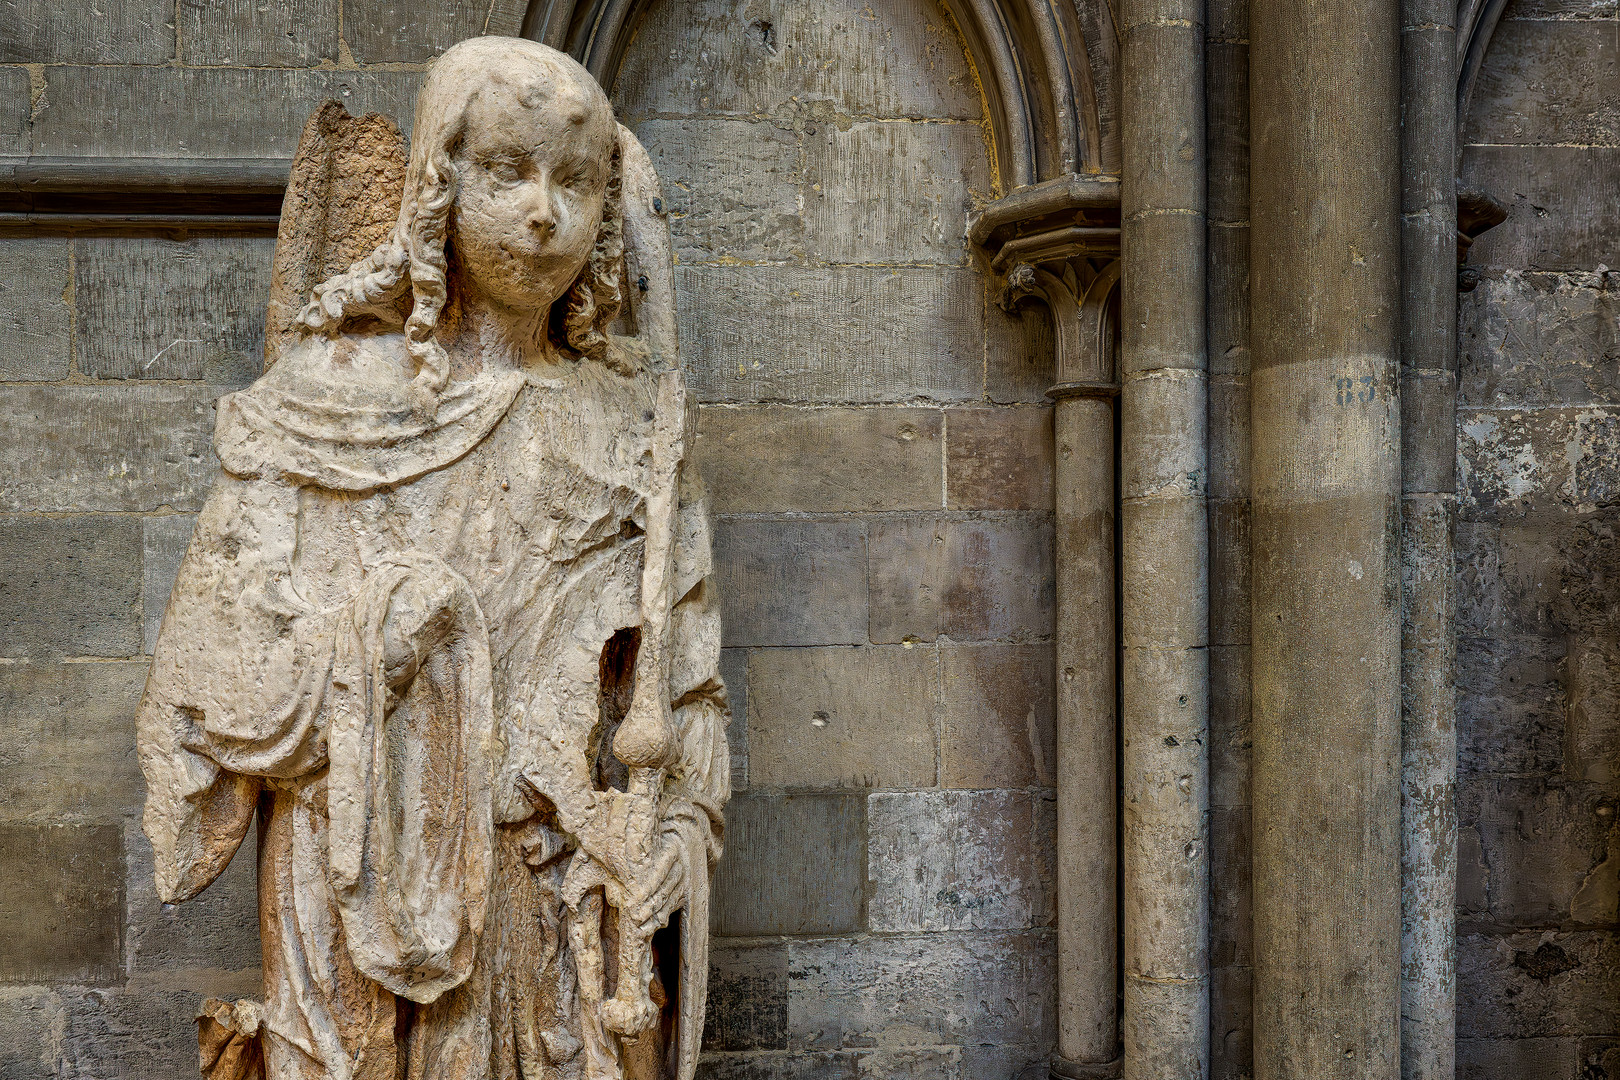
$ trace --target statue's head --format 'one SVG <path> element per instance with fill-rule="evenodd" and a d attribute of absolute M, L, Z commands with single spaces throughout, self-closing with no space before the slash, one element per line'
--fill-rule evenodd
<path fill-rule="evenodd" d="M 606 348 L 605 329 L 619 310 L 619 271 L 623 253 L 618 128 L 605 93 L 584 68 L 568 56 L 539 43 L 516 38 L 484 37 L 464 41 L 447 50 L 431 67 L 419 92 L 399 222 L 387 242 L 345 271 L 317 287 L 299 322 L 313 330 L 331 330 L 352 316 L 375 312 L 411 291 L 411 312 L 405 326 L 409 348 L 420 364 L 418 381 L 434 392 L 443 387 L 449 365 L 435 335 L 448 302 L 481 303 L 543 318 L 556 344 L 588 356 Z"/>

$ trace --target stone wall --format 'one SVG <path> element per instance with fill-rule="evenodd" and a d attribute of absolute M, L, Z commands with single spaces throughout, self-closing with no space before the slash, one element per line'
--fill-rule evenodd
<path fill-rule="evenodd" d="M 1620 127 L 1616 8 L 1606 0 L 1514 0 L 1496 34 L 1473 101 L 1462 177 L 1510 206 L 1511 219 L 1479 240 L 1470 259 L 1485 271 L 1478 289 L 1461 297 L 1459 418 L 1460 509 L 1457 542 L 1459 589 L 1460 888 L 1459 1077 L 1467 1080 L 1598 1080 L 1620 1076 L 1620 943 L 1616 940 L 1620 846 L 1620 514 L 1620 305 L 1609 264 L 1620 265 L 1615 194 L 1620 171 Z"/>
<path fill-rule="evenodd" d="M 733 723 L 735 797 L 716 907 L 708 1076 L 1008 1079 L 1050 1054 L 1053 1025 L 1051 551 L 1050 333 L 1038 311 L 1014 320 L 991 305 L 963 242 L 966 209 L 993 194 L 980 91 L 952 23 L 926 0 L 662 0 L 641 27 L 613 93 L 624 118 L 650 147 L 674 215 L 685 362 L 702 408 L 697 451 L 714 493 Z M 213 399 L 257 376 L 272 239 L 261 235 L 0 233 L 0 591 L 0 967 L 0 1078 L 195 1076 L 194 1007 L 201 996 L 255 993 L 259 956 L 250 851 L 196 902 L 165 909 L 153 895 L 131 721 L 167 590 L 216 466 L 209 451 Z M 19 0 L 21 33 L 0 32 L 0 155 L 287 157 L 307 113 L 326 96 L 407 121 L 422 63 L 451 42 L 482 31 L 515 33 L 522 9 L 510 0 L 402 5 L 379 0 L 103 0 L 92 14 L 49 0 Z"/>

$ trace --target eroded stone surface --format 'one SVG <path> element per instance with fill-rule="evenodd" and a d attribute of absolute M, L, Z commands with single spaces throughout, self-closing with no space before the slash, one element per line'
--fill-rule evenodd
<path fill-rule="evenodd" d="M 146 567 L 121 622 L 60 629 L 58 648 L 118 652 L 167 593 L 135 732 L 147 789 L 143 840 L 112 826 L 0 826 L 12 853 L 0 907 L 79 911 L 97 928 L 38 972 L 39 942 L 0 952 L 0 978 L 101 982 L 209 967 L 229 973 L 264 964 L 264 998 L 205 1001 L 199 1028 L 205 1075 L 226 1080 L 238 1055 L 262 1053 L 269 1080 L 350 1077 L 355 1063 L 466 1080 L 543 1065 L 556 1080 L 692 1080 L 703 1030 L 711 891 L 731 760 L 706 496 L 688 450 L 686 391 L 678 361 L 672 255 L 656 174 L 589 74 L 565 55 L 527 40 L 486 36 L 461 43 L 441 57 L 422 86 L 409 166 L 397 131 L 377 117 L 351 121 L 330 103 L 305 127 L 274 262 L 268 374 L 220 402 L 214 446 L 221 469 L 197 515 L 105 518 Z M 192 281 L 182 247 L 87 247 L 126 272 L 101 273 L 111 292 L 81 298 L 100 322 L 83 328 L 84 357 L 98 375 L 147 377 L 169 345 L 132 369 L 109 343 L 132 338 L 136 358 L 169 335 L 195 334 L 204 354 L 179 352 L 161 377 L 208 378 L 206 351 L 226 325 L 261 333 L 232 306 L 253 281 L 216 258 Z M 195 310 L 117 311 L 133 280 L 176 278 Z M 117 1047 L 91 1010 L 70 1007 L 65 1047 Z M 129 1003 L 144 1010 L 189 998 L 150 993 Z M 32 864 L 81 870 L 57 883 Z M 25 564 L 6 592 L 35 590 Z M 124 942 L 124 862 L 133 872 Z M 258 843 L 238 848 L 256 819 Z"/>

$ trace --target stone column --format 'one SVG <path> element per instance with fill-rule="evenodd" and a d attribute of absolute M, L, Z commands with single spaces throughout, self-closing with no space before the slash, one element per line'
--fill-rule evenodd
<path fill-rule="evenodd" d="M 1072 264 L 1033 270 L 1034 284 L 1052 308 L 1057 335 L 1057 384 L 1048 393 L 1055 401 L 1055 504 L 1057 615 L 1055 650 L 1057 721 L 1058 1056 L 1052 1073 L 1063 1080 L 1089 1080 L 1117 1075 L 1118 1007 L 1115 601 L 1115 382 L 1113 298 L 1119 278 L 1119 262 L 1110 260 L 1098 270 L 1079 259 Z"/>
<path fill-rule="evenodd" d="M 1251 270 L 1253 583 L 1252 626 L 1255 1017 L 1255 1080 L 1396 1080 L 1400 1058 L 1401 464 L 1397 339 L 1400 308 L 1399 0 L 1253 0 L 1251 11 Z"/>
<path fill-rule="evenodd" d="M 1201 0 L 1124 0 L 1120 3 L 1123 155 L 1121 227 L 1122 277 L 1122 679 L 1123 1075 L 1129 1080 L 1204 1080 L 1209 1064 L 1209 909 L 1208 788 L 1209 746 L 1207 447 L 1208 386 L 1205 341 L 1205 183 L 1203 5 Z"/>
<path fill-rule="evenodd" d="M 1452 1080 L 1455 1072 L 1456 740 L 1455 721 L 1453 551 L 1456 478 L 1456 199 L 1454 166 L 1456 135 L 1456 41 L 1454 0 L 1401 0 L 1402 122 L 1401 330 L 1403 651 L 1403 795 L 1402 1073 L 1405 1080 Z"/>
<path fill-rule="evenodd" d="M 1056 332 L 1055 431 L 1057 805 L 1058 1045 L 1050 1075 L 1061 1080 L 1105 1080 L 1119 1075 L 1117 886 L 1116 565 L 1116 459 L 1114 397 L 1119 393 L 1117 351 L 1120 274 L 1118 210 L 1119 185 L 1110 178 L 1067 176 L 1022 188 L 984 209 L 971 224 L 968 235 L 1006 285 L 1003 305 L 1031 295 L 1048 304 Z"/>

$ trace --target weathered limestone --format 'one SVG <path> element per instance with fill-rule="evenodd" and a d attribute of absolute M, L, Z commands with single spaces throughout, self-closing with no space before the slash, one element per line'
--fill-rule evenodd
<path fill-rule="evenodd" d="M 1401 673 L 1399 321 L 1399 21 L 1395 0 L 1290 3 L 1254 0 L 1251 9 L 1252 410 L 1255 1080 L 1354 1078 L 1393 1080 L 1400 1074 L 1400 677 Z"/>
<path fill-rule="evenodd" d="M 1402 808 L 1401 1073 L 1404 1080 L 1453 1080 L 1455 1071 L 1457 868 L 1455 803 L 1457 767 L 1453 550 L 1456 478 L 1456 87 L 1455 4 L 1450 0 L 1401 0 L 1401 313 L 1400 320 L 1402 659 Z"/>
<path fill-rule="evenodd" d="M 396 136 L 352 157 L 315 145 L 346 125 L 329 106 L 309 126 L 297 162 L 327 157 L 327 168 L 295 169 L 275 263 L 269 374 L 221 402 L 214 446 L 222 469 L 199 515 L 162 619 L 136 725 L 155 898 L 166 905 L 190 899 L 217 880 L 256 818 L 265 999 L 206 1000 L 198 1028 L 205 1076 L 234 1080 L 256 1059 L 269 1080 L 348 1078 L 355 1069 L 471 1078 L 543 1067 L 565 1080 L 692 1080 L 703 1027 L 710 897 L 730 761 L 706 500 L 689 452 L 687 397 L 678 359 L 671 248 L 657 181 L 645 154 L 584 68 L 546 45 L 490 36 L 461 43 L 441 57 L 422 86 L 408 167 L 379 168 L 375 155 L 404 152 Z M 298 217 L 364 234 L 353 185 L 326 181 L 344 167 L 404 180 L 394 226 L 355 264 L 324 280 L 293 319 L 276 317 L 303 282 L 320 280 L 344 238 L 314 239 Z M 132 904 L 133 958 L 172 952 L 150 902 Z M 116 973 L 121 895 L 110 916 Z M 143 549 L 138 520 L 116 519 Z M 635 336 L 612 334 L 622 311 Z"/>
<path fill-rule="evenodd" d="M 1209 1070 L 1209 694 L 1208 363 L 1206 351 L 1204 12 L 1197 0 L 1130 0 L 1120 6 L 1123 157 L 1121 221 L 1121 582 L 1123 602 L 1121 692 L 1124 1076 L 1128 1080 L 1203 1080 Z"/>

